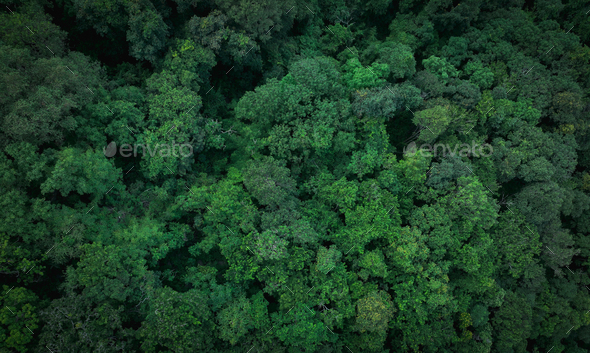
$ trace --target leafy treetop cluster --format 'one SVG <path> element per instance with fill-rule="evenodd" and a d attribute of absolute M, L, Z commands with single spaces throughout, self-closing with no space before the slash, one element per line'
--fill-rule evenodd
<path fill-rule="evenodd" d="M 590 262 L 590 21 L 588 4 L 580 0 L 491 1 L 341 0 L 298 2 L 291 0 L 185 0 L 1 1 L 8 10 L 0 15 L 0 222 L 0 352 L 298 352 L 590 352 Z M 451 146 L 445 154 L 402 151 L 411 143 Z M 139 154 L 105 156 L 104 147 L 109 144 L 141 146 Z M 163 145 L 190 145 L 192 154 L 160 153 Z M 492 154 L 464 153 L 462 146 L 488 145 Z"/>

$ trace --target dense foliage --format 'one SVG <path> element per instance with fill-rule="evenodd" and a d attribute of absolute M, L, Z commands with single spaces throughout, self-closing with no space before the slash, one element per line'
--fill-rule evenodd
<path fill-rule="evenodd" d="M 398 0 L 257 0 L 28 0 L 1 0 L 0 27 L 0 352 L 500 352 L 590 353 L 590 4 L 585 0 Z"/>

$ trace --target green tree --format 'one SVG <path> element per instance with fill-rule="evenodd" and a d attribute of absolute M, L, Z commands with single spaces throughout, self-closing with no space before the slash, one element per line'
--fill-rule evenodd
<path fill-rule="evenodd" d="M 129 8 L 129 20 L 128 24 L 130 29 L 127 32 L 127 39 L 130 43 L 130 54 L 137 59 L 142 60 L 147 60 L 153 62 L 157 59 L 160 51 L 164 48 L 168 31 L 168 27 L 164 22 L 162 16 L 151 6 L 147 8 L 141 8 L 141 5 L 133 4 Z M 150 1 L 145 3 L 151 5 Z"/>
<path fill-rule="evenodd" d="M 492 85 L 494 78 L 493 72 L 488 68 L 484 67 L 482 63 L 477 61 L 475 62 L 471 61 L 465 65 L 464 72 L 470 77 L 470 81 L 475 84 L 481 89 L 489 89 Z"/>
<path fill-rule="evenodd" d="M 183 293 L 179 293 L 168 287 L 155 289 L 149 301 L 149 311 L 142 326 L 137 332 L 138 337 L 142 340 L 141 350 L 148 352 L 157 352 L 160 346 L 178 352 L 191 352 L 195 350 L 209 350 L 213 348 L 212 344 L 213 340 L 209 333 L 216 327 L 211 310 L 207 305 L 206 295 L 195 289 L 191 289 Z"/>
<path fill-rule="evenodd" d="M 25 49 L 29 49 L 34 57 L 42 57 L 47 58 L 52 56 L 63 57 L 65 50 L 65 41 L 67 33 L 51 22 L 51 18 L 46 14 L 40 11 L 26 11 L 26 13 L 17 12 L 1 14 L 0 31 L 4 44 L 9 45 L 14 48 Z M 25 31 L 21 30 L 27 25 L 32 31 Z"/>
<path fill-rule="evenodd" d="M 106 159 L 102 151 L 94 151 L 88 150 L 84 152 L 76 148 L 67 148 L 60 151 L 57 155 L 57 160 L 55 165 L 51 171 L 49 177 L 45 180 L 41 186 L 41 192 L 48 193 L 59 191 L 64 197 L 68 196 L 71 192 L 75 192 L 81 195 L 87 194 L 91 195 L 96 199 L 100 199 L 114 186 L 118 184 L 121 174 L 114 166 L 112 162 Z"/>
<path fill-rule="evenodd" d="M 3 284 L 3 297 L 1 301 L 2 307 L 0 310 L 0 339 L 3 343 L 3 346 L 21 352 L 26 352 L 32 347 L 28 344 L 33 340 L 34 332 L 39 326 L 39 320 L 36 308 L 39 303 L 39 299 L 35 293 L 23 287 L 11 288 Z"/>
<path fill-rule="evenodd" d="M 451 81 L 451 79 L 458 77 L 459 73 L 454 66 L 449 63 L 445 58 L 435 57 L 437 56 L 432 56 L 427 59 L 423 59 L 422 63 L 427 70 L 441 79 L 443 83 L 447 83 Z"/>
<path fill-rule="evenodd" d="M 369 67 L 364 67 L 357 58 L 350 58 L 342 68 L 344 72 L 342 79 L 344 84 L 351 89 L 359 89 L 377 87 L 383 85 L 385 82 L 384 78 L 390 69 L 388 64 L 374 63 Z"/>
<path fill-rule="evenodd" d="M 146 265 L 145 252 L 132 246 L 103 245 L 99 243 L 92 244 L 85 244 L 82 248 L 83 254 L 77 267 L 68 269 L 66 282 L 66 286 L 71 290 L 81 288 L 84 296 L 96 302 L 102 302 L 108 299 L 112 299 L 124 302 L 133 295 L 144 282 L 152 280 Z"/>
<path fill-rule="evenodd" d="M 526 342 L 525 338 L 530 334 L 532 313 L 532 309 L 525 299 L 512 292 L 508 292 L 505 298 L 505 302 L 500 308 L 498 312 L 494 315 L 493 324 L 496 334 L 495 346 L 501 350 L 512 349 L 520 351 L 526 349 Z"/>
<path fill-rule="evenodd" d="M 328 249 L 324 247 L 320 247 L 317 252 L 317 261 L 316 270 L 326 274 L 330 271 L 337 265 L 340 260 L 342 256 L 341 252 L 337 250 L 335 246 L 333 246 Z"/>
<path fill-rule="evenodd" d="M 250 329 L 266 327 L 265 323 L 268 324 L 267 309 L 268 302 L 264 298 L 261 291 L 249 300 L 244 297 L 238 298 L 230 303 L 228 306 L 220 311 L 217 316 L 221 332 L 219 337 L 230 342 L 233 346 L 237 343 L 248 333 Z"/>
<path fill-rule="evenodd" d="M 259 161 L 251 161 L 247 166 L 244 172 L 244 184 L 250 193 L 263 205 L 267 205 L 273 207 L 293 207 L 295 201 L 294 196 L 297 195 L 296 183 L 290 176 L 290 172 L 280 160 L 275 160 L 272 156 Z"/>
<path fill-rule="evenodd" d="M 378 45 L 376 51 L 378 63 L 387 64 L 389 68 L 389 77 L 393 79 L 409 78 L 416 73 L 416 61 L 410 47 L 401 43 L 393 42 L 383 42 Z"/>
<path fill-rule="evenodd" d="M 33 58 L 28 48 L 20 49 L 3 45 L 0 57 L 0 81 L 11 89 L 0 93 L 0 100 L 3 104 L 0 109 L 3 117 L 1 121 L 3 146 L 11 142 L 27 142 L 38 145 L 46 143 L 60 143 L 79 126 L 77 118 L 84 106 L 92 102 L 99 93 L 102 80 L 98 63 L 91 62 L 88 57 L 76 52 L 70 52 L 66 57 Z"/>
<path fill-rule="evenodd" d="M 445 131 L 451 120 L 451 117 L 448 110 L 448 107 L 440 106 L 434 106 L 436 107 L 416 112 L 412 121 L 417 125 L 425 128 L 420 131 L 420 138 L 422 141 L 429 142 L 433 141 Z"/>
<path fill-rule="evenodd" d="M 133 336 L 133 329 L 123 328 L 125 306 L 114 306 L 110 303 L 93 304 L 91 300 L 82 295 L 72 294 L 52 301 L 50 306 L 40 311 L 40 316 L 45 324 L 40 334 L 40 344 L 54 351 L 75 352 L 87 351 L 108 352 L 115 352 L 122 349 L 134 349 Z"/>
<path fill-rule="evenodd" d="M 369 336 L 374 339 L 368 342 L 370 350 L 375 350 L 380 347 L 385 339 L 389 321 L 392 319 L 395 311 L 392 304 L 389 294 L 382 291 L 373 291 L 368 296 L 361 299 L 357 303 L 357 311 L 355 329 L 363 333 L 367 332 L 377 334 Z"/>

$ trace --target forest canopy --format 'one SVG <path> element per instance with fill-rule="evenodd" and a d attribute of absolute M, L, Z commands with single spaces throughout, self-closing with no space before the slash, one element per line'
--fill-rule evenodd
<path fill-rule="evenodd" d="M 222 352 L 247 353 L 262 352 L 589 353 L 590 345 L 590 4 L 584 0 L 398 0 L 132 0 L 3 0 L 0 21 L 0 352 Z"/>

